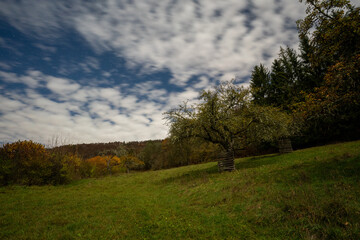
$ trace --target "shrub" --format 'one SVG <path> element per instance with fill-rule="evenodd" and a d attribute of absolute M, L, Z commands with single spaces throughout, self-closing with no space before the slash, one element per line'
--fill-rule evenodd
<path fill-rule="evenodd" d="M 77 156 L 77 155 L 70 153 L 55 152 L 51 154 L 52 168 L 52 184 L 62 184 L 71 182 L 71 181 L 80 179 L 83 177 L 87 177 L 87 176 L 84 170 L 83 171 L 84 165 L 82 159 Z"/>
<path fill-rule="evenodd" d="M 86 161 L 90 166 L 90 177 L 96 177 L 105 175 L 107 170 L 106 162 L 104 158 L 100 156 L 96 156 L 94 157 L 86 160 Z"/>
<path fill-rule="evenodd" d="M 131 169 L 132 170 L 141 170 L 145 165 L 145 163 L 137 158 L 137 157 L 130 155 L 124 155 L 119 158 L 120 162 L 119 160 L 120 165 L 124 167 L 125 168 L 127 173 L 129 173 Z"/>
<path fill-rule="evenodd" d="M 97 177 L 101 176 L 110 175 L 122 172 L 128 172 L 131 170 L 141 170 L 144 166 L 144 162 L 133 156 L 128 154 L 127 154 L 120 157 L 108 155 L 102 156 L 98 156 L 85 160 L 90 167 L 90 177 Z"/>
<path fill-rule="evenodd" d="M 104 155 L 106 156 L 96 156 L 92 158 L 86 160 L 86 161 L 90 166 L 90 175 L 91 177 L 95 177 L 104 176 L 110 174 L 110 175 L 115 173 L 124 172 L 125 170 L 123 165 L 121 164 L 121 160 L 116 156 Z"/>
<path fill-rule="evenodd" d="M 0 166 L 1 164 L 0 173 L 0 180 L 3 185 L 14 183 L 28 185 L 38 185 L 47 184 L 51 182 L 53 168 L 53 164 L 50 159 L 50 157 L 43 145 L 29 141 L 17 141 L 19 142 L 9 143 L 4 145 L 0 150 Z"/>

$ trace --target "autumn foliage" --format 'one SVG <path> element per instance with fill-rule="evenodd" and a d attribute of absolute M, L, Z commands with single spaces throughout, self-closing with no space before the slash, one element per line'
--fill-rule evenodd
<path fill-rule="evenodd" d="M 90 168 L 89 167 L 90 172 L 89 172 L 91 177 L 95 177 L 102 176 L 119 172 L 119 167 L 120 161 L 118 157 L 116 156 L 96 156 L 94 157 L 86 160 L 86 161 Z"/>
<path fill-rule="evenodd" d="M 37 184 L 36 185 L 44 184 L 48 183 L 51 178 L 52 174 L 52 170 L 53 164 L 52 164 L 50 156 L 46 150 L 43 145 L 29 141 L 20 141 L 13 143 L 9 144 L 5 144 L 0 150 L 0 180 L 2 184 L 15 183 L 29 185 Z"/>
<path fill-rule="evenodd" d="M 86 176 L 85 165 L 83 161 L 77 156 L 73 154 L 57 152 L 50 152 L 41 144 L 30 141 L 17 141 L 17 142 L 5 144 L 0 150 L 0 184 L 3 185 L 14 184 L 29 185 L 60 184 L 67 183 L 73 180 L 79 179 Z"/>
<path fill-rule="evenodd" d="M 89 167 L 89 172 L 91 177 L 97 177 L 106 175 L 110 175 L 123 172 L 130 172 L 131 169 L 140 169 L 146 164 L 140 160 L 136 157 L 127 154 L 119 157 L 114 155 L 96 156 L 92 158 L 85 160 Z"/>

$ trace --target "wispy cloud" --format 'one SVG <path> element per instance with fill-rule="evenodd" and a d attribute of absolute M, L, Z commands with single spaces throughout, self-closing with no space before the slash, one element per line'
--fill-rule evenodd
<path fill-rule="evenodd" d="M 72 142 L 102 142 L 119 140 L 123 141 L 151 139 L 157 139 L 165 137 L 167 132 L 162 113 L 170 108 L 168 103 L 175 104 L 186 98 L 195 98 L 198 94 L 190 94 L 187 90 L 176 95 L 168 94 L 166 90 L 158 88 L 155 92 L 162 96 L 160 104 L 158 98 L 150 96 L 146 99 L 141 96 L 156 87 L 156 82 L 139 84 L 135 88 L 142 93 L 138 94 L 127 89 L 84 86 L 71 79 L 60 78 L 47 75 L 38 71 L 32 70 L 26 72 L 25 76 L 9 72 L 0 72 L 0 76 L 8 83 L 15 84 L 26 84 L 30 87 L 21 95 L 15 92 L 2 92 L 0 110 L 0 139 L 32 139 L 36 141 L 45 142 L 52 136 L 72 136 Z M 42 93 L 45 87 L 51 94 Z"/>
<path fill-rule="evenodd" d="M 12 24 L 21 31 L 30 34 L 35 33 L 39 35 L 56 36 L 64 29 L 74 28 L 93 48 L 96 52 L 113 51 L 128 61 L 128 66 L 142 67 L 144 71 L 156 71 L 169 69 L 174 77 L 170 82 L 184 87 L 191 77 L 205 74 L 212 79 L 221 75 L 246 77 L 254 65 L 260 62 L 268 63 L 276 56 L 280 45 L 287 45 L 294 46 L 298 43 L 295 25 L 295 21 L 304 16 L 304 6 L 296 1 L 278 0 L 268 0 L 240 1 L 236 0 L 216 1 L 201 0 L 197 1 L 188 0 L 180 1 L 159 1 L 155 0 L 143 1 L 103 1 L 91 4 L 80 1 L 74 1 L 67 3 L 60 1 L 52 2 L 39 0 L 19 2 L 7 1 L 2 3 L 3 7 L 0 13 L 7 17 Z M 89 71 L 88 65 L 83 65 L 85 71 Z"/>
<path fill-rule="evenodd" d="M 251 1 L 183 1 L 179 2 L 169 1 L 138 1 L 129 3 L 117 4 L 113 1 L 105 3 L 98 7 L 102 11 L 102 15 L 95 15 L 86 9 L 74 18 L 76 30 L 99 52 L 111 49 L 130 60 L 133 65 L 140 65 L 148 71 L 170 69 L 174 77 L 170 82 L 184 87 L 192 76 L 200 75 L 205 73 L 211 78 L 224 74 L 242 77 L 248 75 L 252 67 L 260 61 L 264 61 L 264 54 L 275 57 L 281 44 L 295 45 L 297 41 L 297 36 L 294 28 L 296 20 L 304 14 L 302 6 L 294 1 Z M 294 24 L 289 26 L 289 22 Z"/>
<path fill-rule="evenodd" d="M 0 2 L 0 14 L 4 16 L 8 21 L 12 25 L 22 32 L 40 38 L 46 37 L 49 39 L 54 39 L 63 33 L 64 27 L 68 27 L 71 21 L 72 20 L 67 18 L 67 14 L 76 11 L 76 5 L 81 3 L 78 1 L 72 3 L 68 1 L 52 1 L 42 0 L 20 1 L 5 0 Z"/>
<path fill-rule="evenodd" d="M 46 52 L 55 53 L 57 50 L 55 47 L 49 46 L 44 45 L 44 44 L 43 44 L 38 43 L 34 44 L 34 46 Z"/>
<path fill-rule="evenodd" d="M 1 68 L 5 70 L 9 70 L 13 67 L 8 64 L 9 63 L 1 62 L 0 62 L 0 68 Z"/>
<path fill-rule="evenodd" d="M 83 71 L 87 73 L 93 72 L 91 71 L 94 70 L 98 70 L 99 68 L 100 63 L 99 62 L 96 58 L 92 57 L 85 57 L 87 58 L 83 62 L 79 64 Z"/>
<path fill-rule="evenodd" d="M 17 50 L 16 45 L 18 45 L 18 43 L 14 44 L 15 43 L 11 43 L 11 41 L 7 39 L 3 38 L 0 37 L 0 46 L 1 48 L 9 50 L 19 56 L 23 55 L 22 54 L 21 52 Z M 1 4 L 0 2 L 0 6 L 1 8 Z"/>

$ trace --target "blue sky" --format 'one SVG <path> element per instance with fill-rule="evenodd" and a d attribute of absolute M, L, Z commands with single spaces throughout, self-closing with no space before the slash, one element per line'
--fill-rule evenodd
<path fill-rule="evenodd" d="M 54 138 L 62 139 L 63 143 L 81 143 L 161 139 L 167 136 L 168 127 L 164 124 L 163 113 L 186 100 L 195 101 L 200 90 L 208 88 L 225 80 L 237 79 L 237 83 L 247 85 L 252 68 L 261 62 L 268 66 L 277 55 L 281 46 L 297 47 L 298 41 L 295 21 L 305 16 L 305 6 L 295 0 L 221 0 L 137 0 L 72 1 L 30 0 L 22 1 L 0 0 L 0 143 L 29 139 L 45 144 L 51 144 Z"/>

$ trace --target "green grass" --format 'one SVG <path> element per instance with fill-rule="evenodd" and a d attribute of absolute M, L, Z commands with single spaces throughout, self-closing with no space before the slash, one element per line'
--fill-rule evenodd
<path fill-rule="evenodd" d="M 251 158 L 238 159 L 236 163 L 237 171 L 229 173 L 218 173 L 216 163 L 210 163 L 177 168 L 167 170 L 128 174 L 100 179 L 87 179 L 63 186 L 48 186 L 36 187 L 11 186 L 0 188 L 0 239 L 360 239 L 360 141 L 352 142 L 302 150 L 282 155 L 270 155 Z"/>

